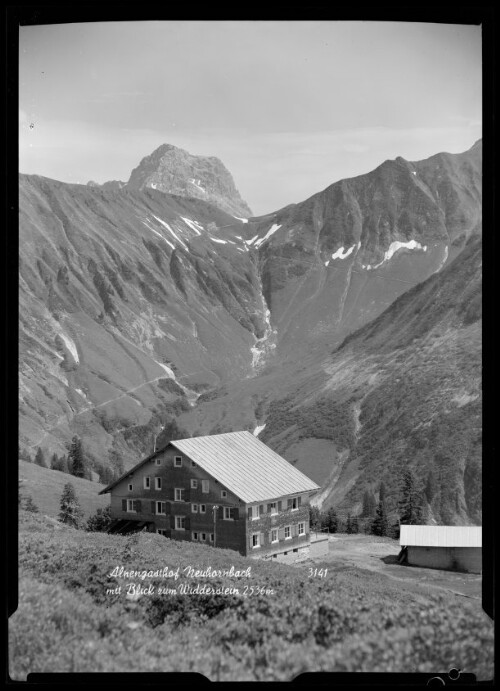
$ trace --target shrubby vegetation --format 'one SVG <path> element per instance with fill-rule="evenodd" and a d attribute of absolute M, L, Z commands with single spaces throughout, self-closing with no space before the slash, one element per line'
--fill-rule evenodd
<path fill-rule="evenodd" d="M 306 671 L 430 672 L 455 667 L 484 679 L 492 677 L 493 627 L 476 602 L 447 593 L 428 593 L 353 567 L 329 568 L 328 579 L 309 579 L 307 566 L 294 567 L 246 559 L 233 552 L 169 540 L 158 535 L 145 533 L 128 537 L 83 532 L 43 522 L 22 511 L 19 556 L 20 579 L 19 606 L 10 623 L 11 675 L 19 680 L 29 672 L 197 671 L 213 680 L 289 680 Z M 140 581 L 141 585 L 177 586 L 182 583 L 243 588 L 244 584 L 274 589 L 274 594 L 243 597 L 236 595 L 154 595 L 126 598 L 126 581 L 109 577 L 115 565 L 137 570 L 193 566 L 202 569 L 252 568 L 252 579 L 216 578 L 187 579 L 183 574 L 179 580 L 159 579 Z M 123 593 L 106 593 L 120 583 Z"/>

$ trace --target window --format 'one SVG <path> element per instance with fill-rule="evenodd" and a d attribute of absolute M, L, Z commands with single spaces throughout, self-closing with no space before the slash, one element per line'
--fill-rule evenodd
<path fill-rule="evenodd" d="M 210 534 L 210 542 L 214 542 L 214 534 L 212 534 L 214 533 Z"/>
<path fill-rule="evenodd" d="M 190 485 L 192 489 L 197 489 L 198 487 L 198 483 L 197 479 L 191 479 Z"/>
<path fill-rule="evenodd" d="M 292 498 L 291 509 L 293 510 L 297 510 L 298 508 L 298 499 L 299 498 L 296 497 Z"/>
<path fill-rule="evenodd" d="M 264 513 L 264 505 L 259 505 L 259 516 L 263 515 Z"/>
<path fill-rule="evenodd" d="M 174 467 L 182 467 L 182 457 L 180 456 L 175 456 L 174 459 Z"/>
<path fill-rule="evenodd" d="M 161 458 L 159 457 L 158 456 L 155 460 L 155 464 L 158 466 L 162 465 L 161 464 Z"/>
<path fill-rule="evenodd" d="M 183 516 L 175 516 L 175 529 L 178 530 L 185 530 L 185 517 Z"/>
<path fill-rule="evenodd" d="M 136 512 L 135 504 L 134 500 L 130 499 L 128 499 L 127 502 L 127 512 Z"/>
<path fill-rule="evenodd" d="M 229 507 L 223 507 L 223 519 L 226 520 L 234 520 L 234 509 Z"/>
<path fill-rule="evenodd" d="M 197 513 L 198 511 L 198 504 L 191 504 L 191 512 L 193 513 Z"/>
<path fill-rule="evenodd" d="M 205 542 L 206 540 L 206 533 L 201 533 L 201 537 L 200 538 L 202 542 Z"/>
<path fill-rule="evenodd" d="M 143 485 L 144 489 L 150 489 L 150 477 L 144 477 L 143 480 Z"/>
<path fill-rule="evenodd" d="M 278 532 L 278 530 L 277 529 L 273 529 L 272 531 L 271 529 L 271 542 L 274 543 L 279 541 Z"/>
<path fill-rule="evenodd" d="M 253 534 L 252 535 L 252 548 L 258 548 L 260 545 L 260 535 L 259 533 L 255 533 Z"/>
<path fill-rule="evenodd" d="M 159 477 L 155 477 L 155 489 L 157 490 L 161 490 L 162 488 L 162 479 Z"/>
<path fill-rule="evenodd" d="M 161 515 L 165 515 L 166 513 L 166 502 L 158 501 L 156 503 L 156 514 Z"/>
<path fill-rule="evenodd" d="M 204 504 L 200 504 L 199 507 L 199 513 L 201 513 L 205 514 L 206 512 L 206 505 Z"/>
<path fill-rule="evenodd" d="M 221 498 L 227 498 L 227 491 L 225 490 L 221 490 Z"/>
<path fill-rule="evenodd" d="M 175 492 L 174 496 L 174 500 L 177 501 L 184 501 L 185 494 L 185 490 L 182 488 L 175 488 L 174 492 Z"/>
<path fill-rule="evenodd" d="M 304 524 L 303 522 L 298 524 L 298 535 L 305 535 L 305 522 Z"/>
<path fill-rule="evenodd" d="M 291 538 L 291 528 L 290 526 L 286 526 L 284 529 L 284 534 L 285 540 Z"/>
<path fill-rule="evenodd" d="M 204 493 L 208 493 L 209 491 L 209 481 L 207 480 L 202 480 L 202 492 Z"/>
<path fill-rule="evenodd" d="M 277 506 L 277 502 L 273 502 L 268 505 L 269 506 L 269 510 L 271 514 L 272 515 L 276 515 L 278 512 Z"/>
<path fill-rule="evenodd" d="M 161 535 L 166 536 L 167 534 L 167 533 L 166 529 L 157 529 L 157 531 L 156 532 Z"/>
<path fill-rule="evenodd" d="M 128 489 L 129 491 L 133 491 L 133 484 L 128 484 Z"/>
<path fill-rule="evenodd" d="M 196 541 L 198 540 L 198 532 L 193 532 L 192 535 L 192 539 Z"/>
<path fill-rule="evenodd" d="M 248 510 L 248 519 L 251 520 L 253 519 L 253 507 L 249 507 Z"/>

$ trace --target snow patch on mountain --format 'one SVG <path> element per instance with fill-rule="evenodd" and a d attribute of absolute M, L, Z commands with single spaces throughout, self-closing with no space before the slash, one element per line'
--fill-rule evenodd
<path fill-rule="evenodd" d="M 212 237 L 209 238 L 214 242 L 222 244 L 227 244 L 227 241 L 219 239 Z M 234 244 L 236 243 L 231 243 Z"/>
<path fill-rule="evenodd" d="M 235 219 L 239 220 L 244 223 L 248 223 L 248 219 L 246 218 L 242 218 L 235 216 L 232 217 L 237 218 Z"/>
<path fill-rule="evenodd" d="M 205 230 L 204 229 L 202 225 L 198 222 L 191 219 L 187 218 L 181 216 L 180 218 L 184 221 L 185 224 L 193 230 L 199 235 L 201 235 L 201 231 Z"/>
<path fill-rule="evenodd" d="M 258 437 L 261 432 L 265 429 L 266 425 L 267 424 L 262 424 L 264 425 L 259 425 L 254 429 L 253 434 L 254 436 Z"/>
<path fill-rule="evenodd" d="M 281 224 L 273 224 L 272 226 L 263 238 L 262 238 L 255 243 L 255 247 L 259 247 L 281 227 Z"/>
<path fill-rule="evenodd" d="M 258 235 L 255 235 L 253 238 L 247 241 L 245 241 L 246 244 L 250 246 L 258 237 Z"/>
<path fill-rule="evenodd" d="M 344 248 L 343 246 L 339 248 L 336 252 L 332 254 L 332 259 L 344 259 L 348 257 L 352 252 L 355 248 L 355 245 L 354 245 L 348 249 L 344 252 Z"/>
<path fill-rule="evenodd" d="M 79 358 L 77 349 L 74 341 L 63 332 L 62 329 L 58 329 L 58 335 L 60 336 L 68 350 L 77 364 L 79 363 Z"/>
<path fill-rule="evenodd" d="M 154 229 L 144 220 L 142 220 L 142 222 L 148 229 L 159 237 L 167 243 L 171 248 L 173 251 L 176 247 L 169 241 L 160 233 Z"/>

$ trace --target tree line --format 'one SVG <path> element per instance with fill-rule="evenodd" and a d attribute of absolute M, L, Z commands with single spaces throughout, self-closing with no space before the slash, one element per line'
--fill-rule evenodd
<path fill-rule="evenodd" d="M 76 434 L 68 446 L 68 453 L 59 456 L 54 452 L 51 456 L 48 463 L 45 453 L 41 447 L 37 448 L 34 458 L 25 450 L 19 449 L 19 459 L 31 462 L 42 467 L 52 469 L 91 481 L 93 472 L 98 474 L 100 483 L 105 485 L 109 484 L 120 477 L 124 473 L 123 463 L 120 458 L 113 457 L 114 468 L 108 467 L 94 460 L 90 460 L 84 450 L 81 440 Z"/>
<path fill-rule="evenodd" d="M 310 506 L 310 525 L 312 531 L 341 532 L 352 534 L 361 532 L 369 534 L 399 538 L 399 524 L 422 524 L 426 522 L 427 516 L 427 505 L 431 502 L 436 491 L 433 474 L 431 470 L 424 485 L 420 486 L 412 470 L 407 468 L 402 474 L 397 496 L 389 501 L 385 484 L 381 482 L 378 492 L 378 502 L 373 491 L 368 490 L 364 492 L 361 511 L 359 515 L 354 515 L 350 512 L 341 514 L 332 507 L 323 513 L 316 507 Z"/>

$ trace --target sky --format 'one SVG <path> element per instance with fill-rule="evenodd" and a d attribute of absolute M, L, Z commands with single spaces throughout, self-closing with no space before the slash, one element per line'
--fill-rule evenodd
<path fill-rule="evenodd" d="M 199 155 L 218 156 L 232 173 L 238 190 L 257 216 L 303 200 L 340 179 L 360 175 L 397 156 L 416 161 L 442 151 L 457 153 L 469 149 L 481 135 L 482 76 L 480 27 L 429 23 L 308 21 L 150 21 L 144 22 L 107 22 L 21 27 L 19 65 L 19 170 L 69 182 L 128 180 L 131 172 L 143 158 L 165 142 Z"/>

